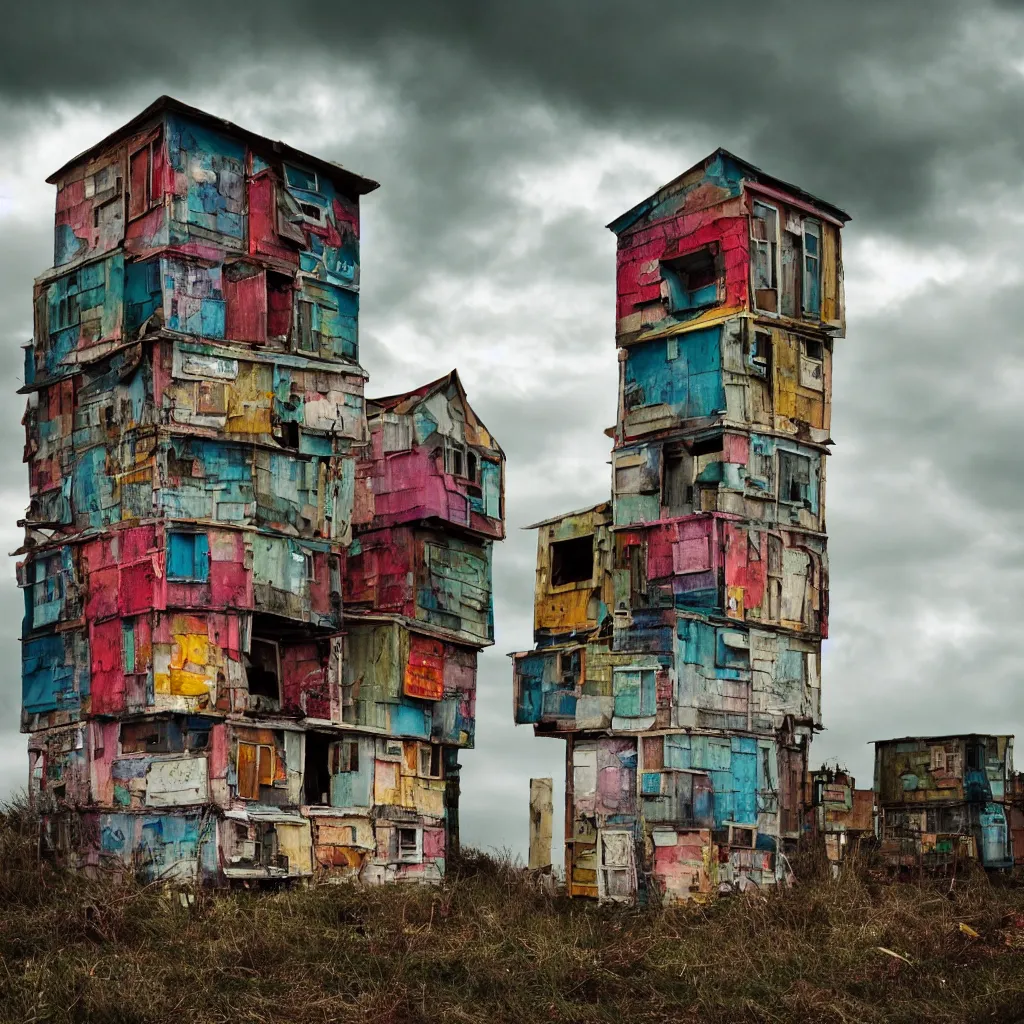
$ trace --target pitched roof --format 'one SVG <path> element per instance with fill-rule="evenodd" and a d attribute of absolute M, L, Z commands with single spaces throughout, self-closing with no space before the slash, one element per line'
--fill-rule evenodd
<path fill-rule="evenodd" d="M 68 161 L 46 179 L 48 183 L 53 183 L 68 170 L 80 162 L 134 134 L 159 115 L 166 112 L 179 114 L 213 129 L 244 140 L 253 147 L 267 149 L 285 159 L 308 165 L 339 185 L 347 193 L 359 196 L 379 188 L 379 183 L 349 170 L 338 164 L 297 149 L 285 143 L 262 136 L 167 95 L 163 95 L 126 123 Z"/>
<path fill-rule="evenodd" d="M 368 415 L 372 406 L 382 411 L 398 411 L 404 414 L 409 412 L 424 399 L 451 386 L 455 387 L 466 411 L 490 438 L 493 450 L 503 455 L 503 451 L 487 427 L 471 407 L 457 370 L 454 369 L 447 374 L 419 387 L 406 392 L 377 398 L 367 398 L 366 402 Z"/>
<path fill-rule="evenodd" d="M 672 189 L 676 184 L 699 167 L 704 166 L 719 157 L 724 157 L 732 161 L 762 184 L 773 186 L 819 208 L 844 223 L 851 219 L 849 215 L 839 208 L 794 185 L 765 172 L 751 163 L 720 147 L 706 157 L 699 161 L 630 209 L 612 220 L 605 226 L 617 234 L 629 226 L 654 205 L 653 200 Z"/>

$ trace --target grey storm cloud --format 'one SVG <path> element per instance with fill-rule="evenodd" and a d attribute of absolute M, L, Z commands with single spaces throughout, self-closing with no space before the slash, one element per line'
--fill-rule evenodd
<path fill-rule="evenodd" d="M 261 0 L 238 6 L 181 2 L 173 6 L 100 0 L 89 5 L 21 5 L 8 15 L 0 51 L 0 92 L 13 102 L 43 103 L 65 97 L 108 99 L 129 87 L 175 88 L 230 66 L 276 62 L 256 76 L 257 89 L 283 82 L 300 93 L 311 66 L 349 63 L 371 68 L 426 129 L 473 111 L 485 112 L 495 96 L 510 106 L 528 99 L 572 111 L 588 122 L 682 134 L 708 126 L 724 141 L 743 145 L 782 177 L 790 176 L 856 210 L 859 217 L 909 220 L 924 210 L 949 172 L 997 175 L 1020 155 L 1020 142 L 1005 130 L 1019 118 L 1024 84 L 1009 58 L 1021 36 L 1013 5 L 932 0 L 927 5 L 868 0 L 855 3 L 788 2 L 712 4 L 659 0 L 629 4 L 607 0 L 528 0 L 514 4 L 461 0 L 430 4 L 404 0 L 379 5 L 310 1 L 297 10 Z"/>
<path fill-rule="evenodd" d="M 601 433 L 615 418 L 614 240 L 602 225 L 718 144 L 842 207 L 855 218 L 845 233 L 850 340 L 837 343 L 828 503 L 831 570 L 831 628 L 823 668 L 825 731 L 814 755 L 842 757 L 867 781 L 867 740 L 909 732 L 1024 728 L 1015 609 L 1024 591 L 1024 548 L 1020 528 L 1024 373 L 1017 226 L 1005 214 L 1019 205 L 1024 154 L 1016 126 L 1024 109 L 1023 17 L 1014 4 L 947 0 L 704 4 L 559 0 L 345 3 L 128 5 L 99 0 L 91 4 L 21 5 L 7 14 L 0 44 L 0 169 L 13 163 L 31 138 L 56 134 L 81 110 L 113 129 L 164 92 L 331 158 L 383 183 L 365 202 L 360 351 L 374 395 L 414 386 L 460 365 L 472 403 L 508 454 L 508 537 L 495 559 L 497 646 L 480 658 L 478 748 L 463 757 L 463 826 L 470 843 L 523 848 L 528 776 L 560 773 L 564 747 L 512 726 L 508 651 L 531 646 L 535 535 L 521 526 L 608 497 L 610 441 Z M 27 497 L 21 454 L 20 349 L 31 331 L 31 279 L 50 263 L 51 222 L 4 215 L 5 181 L 0 177 L 0 330 L 8 401 L 0 404 L 0 508 L 6 537 Z M 0 678 L 0 795 L 23 784 L 24 745 L 17 733 L 18 678 L 13 671 Z M 524 195 L 581 154 L 600 169 L 595 193 L 576 199 L 569 178 L 550 217 Z M 882 304 L 873 292 L 891 269 L 944 262 L 949 268 Z M 20 597 L 11 580 L 0 588 L 0 659 L 16 664 Z M 603 154 L 604 144 L 669 155 L 667 175 Z M 889 262 L 876 271 L 868 239 Z M 321 145 L 319 129 L 342 127 Z M 39 181 L 55 167 L 28 170 Z"/>

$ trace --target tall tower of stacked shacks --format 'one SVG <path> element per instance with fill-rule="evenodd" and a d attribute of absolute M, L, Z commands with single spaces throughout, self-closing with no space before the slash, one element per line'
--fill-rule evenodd
<path fill-rule="evenodd" d="M 414 393 L 365 405 L 357 336 L 360 198 L 378 186 L 373 181 L 165 97 L 48 178 L 57 186 L 54 267 L 35 284 L 35 336 L 26 349 L 26 446 L 31 502 L 24 524 L 23 729 L 29 733 L 30 792 L 43 814 L 42 848 L 75 865 L 210 882 L 294 878 L 320 872 L 369 880 L 438 878 L 457 836 L 458 750 L 473 744 L 476 653 L 491 640 L 490 541 L 503 535 L 503 454 L 470 408 L 455 372 Z"/>
<path fill-rule="evenodd" d="M 770 885 L 785 875 L 784 853 L 801 833 L 809 742 L 820 721 L 820 646 L 828 624 L 824 465 L 828 449 L 833 340 L 844 332 L 840 228 L 850 219 L 841 211 L 720 149 L 608 225 L 618 238 L 616 335 L 620 386 L 609 503 L 539 522 L 534 651 L 514 655 L 516 721 L 566 740 L 566 874 L 571 895 L 629 900 L 653 895 L 676 901 L 723 885 Z"/>

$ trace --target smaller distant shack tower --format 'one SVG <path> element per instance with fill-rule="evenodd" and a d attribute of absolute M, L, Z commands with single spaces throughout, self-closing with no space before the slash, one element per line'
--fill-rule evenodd
<path fill-rule="evenodd" d="M 882 857 L 890 867 L 933 870 L 953 869 L 967 861 L 976 861 L 988 869 L 1008 869 L 1024 860 L 1024 818 L 1021 814 L 1020 778 L 1013 770 L 1013 736 L 968 734 L 933 737 L 907 737 L 875 742 L 875 796 L 878 812 L 878 828 Z"/>
<path fill-rule="evenodd" d="M 827 631 L 828 585 L 825 525 L 825 458 L 828 453 L 833 341 L 845 333 L 840 234 L 846 213 L 720 149 L 608 225 L 617 237 L 618 418 L 613 433 L 611 500 L 539 523 L 534 651 L 514 655 L 515 721 L 566 740 L 566 870 L 570 894 L 628 901 L 652 895 L 678 901 L 725 886 L 770 886 L 785 875 L 784 853 L 801 836 L 810 740 L 820 723 L 820 644 Z"/>

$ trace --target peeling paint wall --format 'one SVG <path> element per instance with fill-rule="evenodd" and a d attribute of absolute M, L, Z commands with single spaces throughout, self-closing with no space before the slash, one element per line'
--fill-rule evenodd
<path fill-rule="evenodd" d="M 825 530 L 825 466 L 829 437 L 833 340 L 844 332 L 839 230 L 846 214 L 720 150 L 609 225 L 618 237 L 617 275 L 618 419 L 613 432 L 611 501 L 538 524 L 534 651 L 513 654 L 514 720 L 567 740 L 566 869 L 571 894 L 621 901 L 705 897 L 721 889 L 772 886 L 788 877 L 785 855 L 808 828 L 807 756 L 811 736 L 821 725 L 820 645 L 828 623 L 828 567 Z"/>
<path fill-rule="evenodd" d="M 358 355 L 359 199 L 377 183 L 163 97 L 128 125 L 56 173 L 55 266 L 35 283 L 35 336 L 26 349 L 26 447 L 31 496 L 17 577 L 24 591 L 22 728 L 29 734 L 30 794 L 44 813 L 44 850 L 83 868 L 113 866 L 155 877 L 214 883 L 320 875 L 375 880 L 435 881 L 458 844 L 459 750 L 475 743 L 476 651 L 493 640 L 490 544 L 504 535 L 504 455 L 470 406 L 456 372 L 413 392 L 366 404 Z"/>

